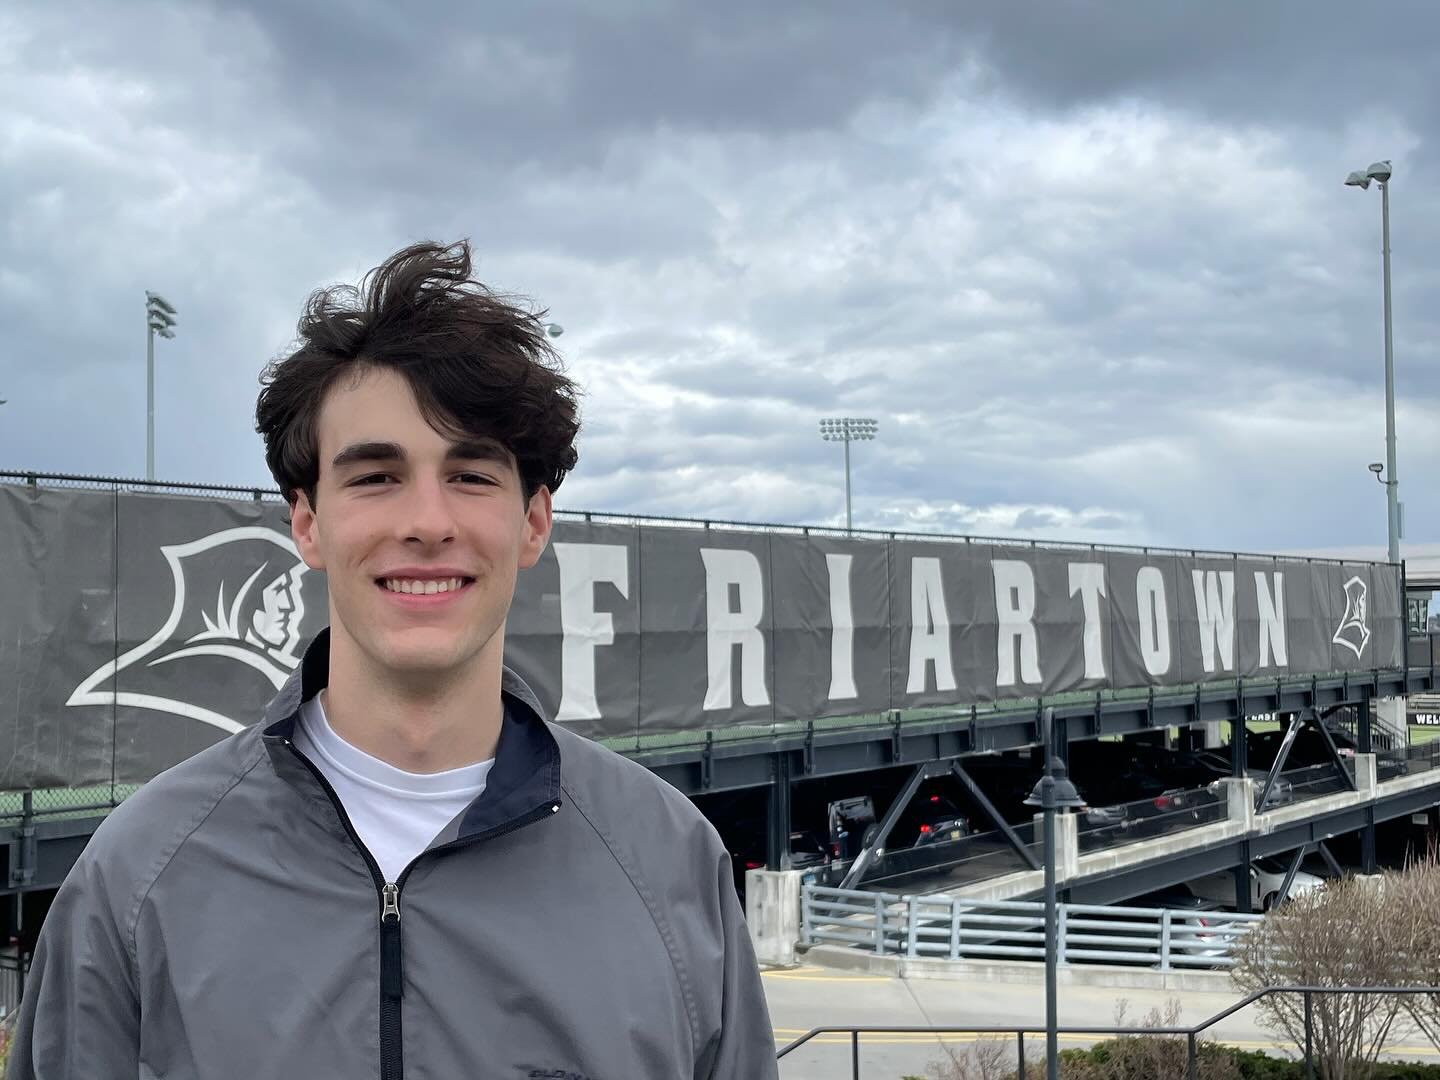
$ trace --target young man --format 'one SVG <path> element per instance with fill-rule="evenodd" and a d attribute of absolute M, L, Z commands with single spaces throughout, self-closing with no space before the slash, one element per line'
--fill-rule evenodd
<path fill-rule="evenodd" d="M 183 1077 L 187 1080 L 399 1079 L 753 1080 L 776 1076 L 773 1036 L 723 844 L 692 804 L 641 767 L 545 721 L 531 692 L 503 666 L 504 628 L 518 572 L 539 559 L 551 530 L 551 495 L 575 461 L 575 388 L 559 371 L 537 321 L 471 281 L 468 247 L 421 244 L 394 255 L 358 289 L 316 293 L 300 324 L 300 348 L 268 369 L 256 416 L 270 468 L 290 503 L 293 537 L 307 565 L 328 575 L 330 622 L 258 724 L 164 773 L 120 806 L 99 829 L 57 896 L 38 942 L 8 1072 L 11 1078 Z"/>

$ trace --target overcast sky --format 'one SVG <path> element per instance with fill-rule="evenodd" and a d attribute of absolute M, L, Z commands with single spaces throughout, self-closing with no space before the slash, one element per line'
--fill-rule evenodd
<path fill-rule="evenodd" d="M 145 417 L 144 289 L 162 292 L 180 311 L 177 339 L 157 344 L 157 473 L 166 479 L 269 484 L 252 418 L 258 371 L 286 346 L 309 290 L 356 277 L 408 241 L 471 237 L 487 284 L 532 298 L 566 329 L 558 345 L 585 392 L 580 465 L 559 493 L 559 507 L 814 524 L 844 523 L 842 448 L 817 436 L 821 416 L 875 417 L 879 440 L 853 447 L 856 526 L 1252 550 L 1385 545 L 1384 493 L 1364 466 L 1385 459 L 1379 193 L 1342 186 L 1348 171 L 1391 157 L 1400 490 L 1412 541 L 1439 540 L 1440 390 L 1440 8 L 1424 0 L 1386 5 L 1383 16 L 1354 1 L 985 4 L 615 0 L 580 3 L 103 3 L 12 0 L 0 7 L 0 374 L 0 467 L 143 476 Z"/>

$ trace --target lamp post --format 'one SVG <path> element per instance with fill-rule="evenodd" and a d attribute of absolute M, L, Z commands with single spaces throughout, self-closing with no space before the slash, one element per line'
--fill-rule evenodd
<path fill-rule="evenodd" d="M 176 324 L 174 307 L 157 294 L 146 290 L 147 341 L 147 430 L 146 453 L 146 480 L 155 480 L 154 467 L 154 340 L 156 335 L 169 339 L 174 337 L 173 328 Z"/>
<path fill-rule="evenodd" d="M 846 532 L 852 531 L 850 451 L 850 441 L 872 441 L 877 435 L 878 423 L 875 419 L 843 417 L 820 419 L 821 438 L 826 441 L 840 441 L 844 443 L 846 509 Z"/>
<path fill-rule="evenodd" d="M 1382 211 L 1383 322 L 1384 326 L 1386 413 L 1386 445 L 1387 451 L 1386 474 L 1387 507 L 1388 560 L 1392 563 L 1400 562 L 1399 545 L 1401 526 L 1401 509 L 1398 499 L 1398 480 L 1396 474 L 1396 449 L 1393 372 L 1393 348 L 1391 306 L 1391 281 L 1388 186 L 1393 170 L 1389 159 L 1371 164 L 1366 170 L 1350 172 L 1345 185 L 1368 189 L 1372 180 L 1378 183 L 1381 191 Z"/>
<path fill-rule="evenodd" d="M 1045 772 L 1024 803 L 1042 809 L 1043 819 L 1045 938 L 1046 1049 L 1046 1080 L 1058 1080 L 1058 1023 L 1057 990 L 1058 934 L 1055 834 L 1055 814 L 1060 810 L 1083 808 L 1085 804 L 1074 785 L 1066 775 L 1064 764 L 1055 753 L 1052 739 L 1053 707 L 1044 709 L 1042 732 Z"/>

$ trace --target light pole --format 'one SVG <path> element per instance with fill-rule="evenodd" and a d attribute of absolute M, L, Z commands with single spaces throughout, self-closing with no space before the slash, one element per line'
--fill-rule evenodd
<path fill-rule="evenodd" d="M 173 340 L 176 312 L 174 307 L 157 294 L 146 290 L 147 341 L 147 430 L 146 453 L 146 480 L 155 480 L 154 467 L 154 339 L 156 335 Z"/>
<path fill-rule="evenodd" d="M 1398 480 L 1396 474 L 1396 446 L 1394 404 L 1392 321 L 1391 314 L 1391 283 L 1388 186 L 1392 173 L 1391 161 L 1386 160 L 1372 163 L 1367 170 L 1350 172 L 1345 185 L 1368 189 L 1372 180 L 1378 183 L 1381 191 L 1382 211 L 1383 320 L 1384 326 L 1386 413 L 1386 443 L 1387 453 L 1386 474 L 1387 506 L 1388 560 L 1392 563 L 1400 562 L 1399 541 L 1401 529 L 1401 509 L 1398 497 Z"/>
<path fill-rule="evenodd" d="M 878 423 L 875 419 L 843 417 L 820 419 L 821 438 L 826 441 L 840 441 L 844 443 L 846 509 L 846 532 L 852 531 L 850 450 L 850 441 L 868 441 L 876 438 Z"/>
<path fill-rule="evenodd" d="M 1030 795 L 1024 801 L 1025 805 L 1041 808 L 1043 815 L 1044 900 L 1045 914 L 1046 1072 L 1046 1080 L 1058 1080 L 1058 1010 L 1057 1003 L 1058 923 L 1055 872 L 1055 817 L 1057 810 L 1084 808 L 1085 804 L 1074 785 L 1067 777 L 1064 765 L 1054 751 L 1052 735 L 1053 725 L 1053 707 L 1044 709 L 1042 736 L 1046 770 Z"/>

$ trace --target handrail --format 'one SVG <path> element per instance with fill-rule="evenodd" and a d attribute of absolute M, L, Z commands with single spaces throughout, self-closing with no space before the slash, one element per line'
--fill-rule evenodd
<path fill-rule="evenodd" d="M 1313 1077 L 1313 1026 L 1311 1000 L 1314 995 L 1358 994 L 1363 995 L 1440 995 L 1440 986 L 1408 987 L 1373 987 L 1357 986 L 1325 987 L 1298 985 L 1263 987 L 1194 1026 L 1138 1027 L 1062 1025 L 1054 1029 L 1058 1035 L 1090 1035 L 1126 1037 L 1183 1037 L 1187 1039 L 1187 1069 L 1191 1080 L 1196 1079 L 1198 1062 L 1197 1043 L 1199 1036 L 1223 1020 L 1273 994 L 1301 994 L 1304 999 L 1306 1043 L 1302 1060 L 1308 1077 Z M 859 1080 L 859 1036 L 863 1034 L 935 1034 L 1002 1035 L 1016 1037 L 1019 1059 L 1018 1080 L 1025 1080 L 1024 1035 L 1046 1032 L 1044 1025 L 945 1026 L 885 1025 L 839 1025 L 814 1028 L 777 1051 L 777 1061 L 817 1037 L 826 1034 L 850 1034 L 852 1050 L 852 1080 Z"/>
<path fill-rule="evenodd" d="M 807 533 L 824 536 L 952 541 L 1062 550 L 1200 556 L 1218 556 L 1284 563 L 1306 563 L 1322 565 L 1394 565 L 1380 560 L 1344 559 L 1302 555 L 1229 551 L 1056 540 L 1039 541 L 1025 538 L 886 530 L 848 529 L 836 526 L 733 521 L 724 519 L 695 519 L 678 516 L 611 511 L 556 509 L 556 516 L 565 519 L 598 519 L 692 526 Z M 9 469 L 0 471 L 0 482 L 20 482 L 34 487 L 41 481 L 136 489 L 229 493 L 253 499 L 280 499 L 279 490 L 261 485 L 199 483 Z"/>

